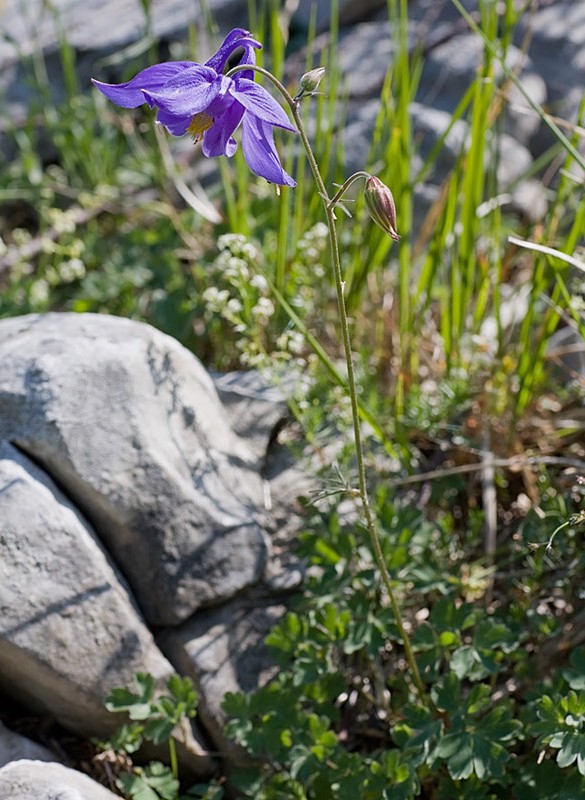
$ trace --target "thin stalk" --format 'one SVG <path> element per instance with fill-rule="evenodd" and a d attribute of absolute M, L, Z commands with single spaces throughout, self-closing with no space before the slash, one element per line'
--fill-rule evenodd
<path fill-rule="evenodd" d="M 371 173 L 364 171 L 358 171 L 350 176 L 341 186 L 328 203 L 329 207 L 332 208 L 337 204 L 352 184 L 358 179 L 362 177 L 367 178 L 371 177 Z"/>
<path fill-rule="evenodd" d="M 420 676 L 409 635 L 406 631 L 389 572 L 386 565 L 374 516 L 371 508 L 367 486 L 360 421 L 359 407 L 347 312 L 344 293 L 345 285 L 342 273 L 335 212 L 304 127 L 299 105 L 280 82 L 270 73 L 261 67 L 251 67 L 270 80 L 287 102 L 293 117 L 315 181 L 318 193 L 322 200 L 329 234 L 332 266 L 336 290 L 338 311 L 347 373 L 347 385 L 351 405 L 353 430 L 357 464 L 359 494 L 375 561 L 387 593 L 398 630 L 402 640 L 413 683 L 422 701 L 426 699 L 425 687 Z M 227 74 L 230 76 L 240 69 L 236 67 Z M 250 64 L 241 67 L 250 69 Z"/>
<path fill-rule="evenodd" d="M 174 778 L 178 780 L 179 774 L 178 761 L 176 747 L 174 739 L 171 736 L 168 741 L 171 770 Z"/>

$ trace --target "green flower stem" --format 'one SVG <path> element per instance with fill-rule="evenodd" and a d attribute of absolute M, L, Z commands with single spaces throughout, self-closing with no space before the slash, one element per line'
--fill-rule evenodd
<path fill-rule="evenodd" d="M 286 100 L 298 129 L 299 134 L 319 194 L 323 201 L 329 236 L 333 271 L 336 289 L 338 310 L 347 372 L 347 384 L 350 397 L 358 476 L 359 494 L 375 561 L 383 581 L 403 644 L 413 682 L 422 700 L 426 699 L 425 687 L 420 676 L 409 635 L 406 631 L 389 572 L 385 562 L 375 519 L 371 508 L 367 486 L 358 401 L 348 319 L 346 309 L 344 292 L 345 284 L 342 273 L 333 199 L 329 196 L 305 130 L 299 108 L 299 102 L 295 101 L 280 81 L 264 68 L 253 65 L 241 65 L 230 70 L 228 77 L 242 69 L 253 69 L 271 81 Z M 369 173 L 355 173 L 334 196 L 337 203 L 343 193 L 354 180 Z"/>
<path fill-rule="evenodd" d="M 178 780 L 179 776 L 179 772 L 177 752 L 176 747 L 175 741 L 171 735 L 168 741 L 170 761 L 171 765 L 171 770 L 174 778 Z"/>
<path fill-rule="evenodd" d="M 347 190 L 355 181 L 362 177 L 366 179 L 372 176 L 367 171 L 359 171 L 349 176 L 331 199 L 329 202 L 329 207 L 332 208 L 339 202 Z"/>

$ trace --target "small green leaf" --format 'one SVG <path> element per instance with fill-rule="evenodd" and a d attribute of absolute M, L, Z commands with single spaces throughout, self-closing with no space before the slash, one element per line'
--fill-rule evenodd
<path fill-rule="evenodd" d="M 123 774 L 118 777 L 117 781 L 120 787 L 128 796 L 134 800 L 160 800 L 159 796 L 140 775 L 132 774 Z"/>
<path fill-rule="evenodd" d="M 581 691 L 585 690 L 585 647 L 579 647 L 572 652 L 569 660 L 571 667 L 564 669 L 561 673 L 564 678 L 572 689 L 576 691 Z"/>
<path fill-rule="evenodd" d="M 474 624 L 476 613 L 474 606 L 469 603 L 465 603 L 457 605 L 454 599 L 450 597 L 446 597 L 438 600 L 433 607 L 431 613 L 429 621 L 435 628 L 438 632 L 447 631 L 462 631 Z"/>
<path fill-rule="evenodd" d="M 135 773 L 130 775 L 121 775 L 118 780 L 122 788 L 134 800 L 176 800 L 179 790 L 179 781 L 174 778 L 170 769 L 159 762 L 153 762 L 144 769 L 136 769 Z"/>
<path fill-rule="evenodd" d="M 453 712 L 457 711 L 460 706 L 460 684 L 457 676 L 453 673 L 448 673 L 441 682 L 437 683 L 431 690 L 433 700 L 437 707 L 446 711 Z"/>
<path fill-rule="evenodd" d="M 123 752 L 130 754 L 137 751 L 142 746 L 144 725 L 137 723 L 130 723 L 121 726 L 114 732 L 108 740 L 96 742 L 97 746 L 102 750 L 112 749 L 116 752 Z"/>
<path fill-rule="evenodd" d="M 538 715 L 541 720 L 546 721 L 557 722 L 559 718 L 557 707 L 551 697 L 547 695 L 543 695 L 538 702 Z"/>
<path fill-rule="evenodd" d="M 373 626 L 369 621 L 358 621 L 352 620 L 348 628 L 347 635 L 343 643 L 343 652 L 349 655 L 366 647 L 370 644 L 372 638 Z"/>
<path fill-rule="evenodd" d="M 473 640 L 475 647 L 479 650 L 492 650 L 496 648 L 500 648 L 506 652 L 510 652 L 519 646 L 518 637 L 504 624 L 492 619 L 484 619 L 478 624 L 474 634 Z"/>
<path fill-rule="evenodd" d="M 437 638 L 433 628 L 428 623 L 424 623 L 415 628 L 412 638 L 412 644 L 416 652 L 424 651 L 432 649 L 437 646 Z"/>
<path fill-rule="evenodd" d="M 557 763 L 560 768 L 566 768 L 576 761 L 580 748 L 579 735 L 574 733 L 567 732 L 562 737 L 560 743 L 560 748 L 557 757 Z"/>
<path fill-rule="evenodd" d="M 183 704 L 183 715 L 191 717 L 195 715 L 198 702 L 198 695 L 190 678 L 174 674 L 168 679 L 167 687 L 171 695 L 177 704 Z"/>
<path fill-rule="evenodd" d="M 173 722 L 166 719 L 150 719 L 144 727 L 144 737 L 155 744 L 160 744 L 166 742 L 171 736 L 174 726 Z"/>
<path fill-rule="evenodd" d="M 585 718 L 585 691 L 578 694 L 574 691 L 570 691 L 567 696 L 567 708 L 569 715 L 575 718 L 581 717 Z"/>
<path fill-rule="evenodd" d="M 443 631 L 439 636 L 439 642 L 442 647 L 449 648 L 454 647 L 460 644 L 461 639 L 459 633 L 454 631 Z"/>
<path fill-rule="evenodd" d="M 475 648 L 469 645 L 464 645 L 453 652 L 449 665 L 451 669 L 460 680 L 461 680 L 471 675 L 481 663 L 480 657 Z"/>
<path fill-rule="evenodd" d="M 105 704 L 108 711 L 115 712 L 127 712 L 132 720 L 142 720 L 146 719 L 150 716 L 152 709 L 151 702 L 154 691 L 154 678 L 150 674 L 139 672 L 135 674 L 135 682 L 139 690 L 138 694 L 133 693 L 125 688 L 117 688 L 113 689 L 106 699 Z"/>

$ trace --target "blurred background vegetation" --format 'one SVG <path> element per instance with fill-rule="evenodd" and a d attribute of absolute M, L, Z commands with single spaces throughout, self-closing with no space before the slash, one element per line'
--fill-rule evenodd
<path fill-rule="evenodd" d="M 351 205 L 352 219 L 340 218 L 343 266 L 367 434 L 371 488 L 388 558 L 438 717 L 413 702 L 399 641 L 359 525 L 342 497 L 352 474 L 348 407 L 340 372 L 335 302 L 321 208 L 306 163 L 285 133 L 278 145 L 299 187 L 281 192 L 250 175 L 240 151 L 233 159 L 202 163 L 189 142 L 171 148 L 147 109 L 121 110 L 78 82 L 74 49 L 62 37 L 59 56 L 66 96 L 56 107 L 41 49 L 22 57 L 35 97 L 24 123 L 5 125 L 5 146 L 12 155 L 0 167 L 0 316 L 61 311 L 108 313 L 143 320 L 176 337 L 214 370 L 259 368 L 276 382 L 291 373 L 306 377 L 289 397 L 299 437 L 318 453 L 334 441 L 337 473 L 324 470 L 322 498 L 311 498 L 300 550 L 312 571 L 299 605 L 269 638 L 283 664 L 277 680 L 254 698 L 229 698 L 233 735 L 268 765 L 241 774 L 239 784 L 249 797 L 374 798 L 578 798 L 585 790 L 585 678 L 581 642 L 585 639 L 582 536 L 585 453 L 585 375 L 559 348 L 559 330 L 568 332 L 567 347 L 582 351 L 585 332 L 584 271 L 585 202 L 575 152 L 582 138 L 581 118 L 564 127 L 571 148 L 558 136 L 530 174 L 547 177 L 548 212 L 538 221 L 508 215 L 497 200 L 497 142 L 503 131 L 511 75 L 500 67 L 525 9 L 514 2 L 478 2 L 476 19 L 482 33 L 483 62 L 452 119 L 467 119 L 471 130 L 422 224 L 415 225 L 414 196 L 440 155 L 448 131 L 421 161 L 410 113 L 424 54 L 407 41 L 407 2 L 388 0 L 388 15 L 395 46 L 385 79 L 367 164 L 394 191 L 402 240 L 397 246 L 369 221 L 359 195 Z M 327 43 L 317 42 L 314 19 L 304 40 L 291 36 L 281 4 L 267 0 L 248 3 L 249 27 L 265 45 L 259 62 L 280 77 L 293 51 L 306 68 L 327 66 L 322 93 L 302 106 L 328 186 L 345 178 L 342 136 L 345 88 L 338 61 L 338 22 L 334 3 Z M 144 2 L 144 46 L 124 64 L 125 78 L 161 58 L 156 42 L 149 39 L 149 2 Z M 569 255 L 582 265 L 509 242 L 510 234 Z M 188 42 L 173 44 L 172 58 L 195 58 L 199 33 L 194 29 Z M 523 315 L 510 325 L 508 296 L 527 298 Z M 552 550 L 545 546 L 560 525 Z M 207 31 L 219 41 L 212 18 Z"/>

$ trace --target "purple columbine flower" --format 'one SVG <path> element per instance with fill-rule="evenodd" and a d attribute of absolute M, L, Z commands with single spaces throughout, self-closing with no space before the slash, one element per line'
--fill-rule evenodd
<path fill-rule="evenodd" d="M 203 152 L 206 157 L 233 156 L 237 147 L 233 134 L 241 123 L 243 152 L 248 165 L 255 174 L 275 184 L 295 186 L 295 182 L 283 169 L 274 144 L 273 126 L 295 131 L 283 109 L 265 89 L 254 81 L 254 70 L 241 70 L 231 78 L 222 74 L 230 56 L 238 49 L 244 49 L 238 64 L 255 64 L 255 49 L 261 49 L 262 45 L 243 29 L 234 29 L 228 35 L 216 53 L 203 65 L 187 61 L 165 62 L 144 69 L 129 82 L 120 84 L 108 84 L 93 80 L 94 85 L 111 101 L 125 108 L 134 108 L 146 102 L 158 109 L 157 122 L 165 126 L 172 135 L 179 136 L 189 132 L 196 141 L 203 140 Z"/>

